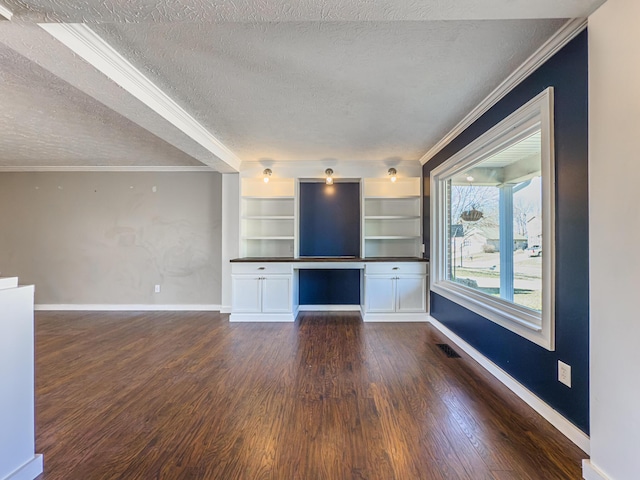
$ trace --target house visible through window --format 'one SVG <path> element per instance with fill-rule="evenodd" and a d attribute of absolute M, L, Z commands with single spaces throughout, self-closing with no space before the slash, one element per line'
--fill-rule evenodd
<path fill-rule="evenodd" d="M 541 223 L 542 213 L 541 170 L 541 133 L 539 128 L 528 137 L 482 161 L 467 171 L 456 175 L 448 180 L 450 217 L 457 227 L 458 233 L 450 235 L 449 279 L 474 289 L 540 312 L 542 308 L 542 252 L 540 248 L 542 241 Z"/>
<path fill-rule="evenodd" d="M 432 235 L 434 239 L 432 257 L 432 290 L 549 349 L 553 349 L 554 303 L 554 233 L 553 107 L 552 89 L 548 89 L 435 169 L 432 174 Z"/>

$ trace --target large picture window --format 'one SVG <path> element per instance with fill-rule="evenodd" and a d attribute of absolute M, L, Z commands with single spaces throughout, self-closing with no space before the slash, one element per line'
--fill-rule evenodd
<path fill-rule="evenodd" d="M 431 176 L 432 208 L 432 290 L 550 350 L 554 349 L 554 221 L 553 89 L 549 88 L 435 169 Z"/>

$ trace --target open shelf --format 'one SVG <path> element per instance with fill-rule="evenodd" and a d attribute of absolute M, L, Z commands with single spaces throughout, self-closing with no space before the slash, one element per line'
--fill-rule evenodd
<path fill-rule="evenodd" d="M 417 257 L 421 255 L 421 228 L 420 215 L 421 209 L 420 178 L 410 178 L 398 179 L 394 184 L 387 179 L 364 179 L 363 214 L 363 252 L 365 257 L 385 257 L 389 256 L 406 257 Z"/>
<path fill-rule="evenodd" d="M 241 190 L 242 194 L 241 201 L 240 223 L 241 237 L 241 257 L 290 257 L 294 255 L 295 237 L 295 213 L 296 209 L 295 190 L 295 184 L 293 179 L 272 179 L 269 183 L 265 183 L 260 179 L 242 179 Z"/>

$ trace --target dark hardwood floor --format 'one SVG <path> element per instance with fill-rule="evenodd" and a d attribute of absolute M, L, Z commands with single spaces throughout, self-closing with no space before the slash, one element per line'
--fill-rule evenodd
<path fill-rule="evenodd" d="M 580 461 L 587 456 L 462 352 L 462 358 L 448 358 L 435 344 L 447 341 L 428 324 L 363 324 L 357 314 L 302 314 L 295 324 L 229 324 L 226 316 L 213 313 L 132 313 L 36 312 L 36 451 L 45 455 L 45 473 L 39 478 L 48 480 L 135 479 L 305 479 L 403 479 L 581 479 Z"/>

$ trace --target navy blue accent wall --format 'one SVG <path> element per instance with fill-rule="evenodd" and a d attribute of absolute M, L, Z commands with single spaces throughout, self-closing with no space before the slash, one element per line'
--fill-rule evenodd
<path fill-rule="evenodd" d="M 304 305 L 360 305 L 360 270 L 344 269 L 327 270 L 321 269 L 301 269 L 299 272 L 299 304 Z"/>
<path fill-rule="evenodd" d="M 321 183 L 300 183 L 300 256 L 360 256 L 360 183 L 351 182 L 328 185 Z M 354 270 L 309 269 L 299 271 L 299 302 L 303 305 L 360 305 L 360 271 Z"/>
<path fill-rule="evenodd" d="M 332 185 L 327 185 L 323 183 L 300 183 L 300 241 L 299 256 L 360 256 L 360 183 L 336 183 Z"/>
<path fill-rule="evenodd" d="M 556 350 L 551 352 L 432 292 L 431 297 L 431 315 L 452 330 L 585 432 L 589 433 L 589 324 L 588 219 L 588 58 L 587 31 L 579 35 L 470 126 L 423 167 L 425 181 L 428 185 L 430 171 L 549 86 L 554 86 L 555 117 L 556 207 Z M 570 364 L 572 368 L 572 388 L 567 387 L 557 381 L 557 360 Z M 425 215 L 425 243 L 429 245 L 429 217 Z M 429 189 L 425 189 L 425 212 L 429 212 Z"/>

